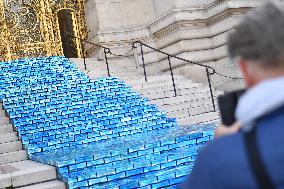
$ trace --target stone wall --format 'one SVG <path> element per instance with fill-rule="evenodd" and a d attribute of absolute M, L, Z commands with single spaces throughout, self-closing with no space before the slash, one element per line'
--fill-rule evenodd
<path fill-rule="evenodd" d="M 91 40 L 109 47 L 116 53 L 121 53 L 125 52 L 131 48 L 131 43 L 136 40 L 140 40 L 156 48 L 175 55 L 200 63 L 209 65 L 215 67 L 219 72 L 226 73 L 230 72 L 231 76 L 238 76 L 239 72 L 234 66 L 228 65 L 227 56 L 226 43 L 227 35 L 240 20 L 245 13 L 250 9 L 268 1 L 264 0 L 98 0 L 89 0 L 86 7 L 87 13 L 93 10 L 91 4 L 95 4 L 98 22 L 98 26 L 96 25 L 97 21 L 91 22 L 87 21 L 89 27 L 91 31 L 89 35 Z M 167 57 L 145 48 L 145 59 L 148 69 L 151 74 L 157 74 L 162 71 L 167 71 L 164 67 Z M 188 73 L 187 67 L 184 62 L 173 60 L 174 67 L 179 67 L 179 73 Z M 138 52 L 136 56 L 139 64 L 141 64 L 141 58 Z M 95 49 L 89 53 L 91 56 L 97 55 Z M 200 78 L 191 78 L 198 81 L 205 80 Z M 283 2 L 283 0 L 273 0 L 276 2 Z M 233 73 L 231 69 L 235 70 Z"/>

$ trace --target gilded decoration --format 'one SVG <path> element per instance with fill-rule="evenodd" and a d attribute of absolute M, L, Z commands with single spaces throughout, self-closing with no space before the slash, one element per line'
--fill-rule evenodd
<path fill-rule="evenodd" d="M 78 57 L 82 57 L 81 43 L 79 39 L 80 37 L 82 39 L 86 37 L 86 31 L 84 9 L 84 0 L 0 0 L 0 61 L 14 59 L 24 57 L 52 56 L 55 55 L 64 55 L 64 51 L 62 43 L 64 38 L 70 38 L 67 40 L 72 40 L 73 47 L 76 51 L 74 56 Z M 68 32 L 60 30 L 60 26 L 58 13 L 63 10 L 66 11 L 71 15 L 69 19 L 70 19 L 71 24 L 69 33 L 72 33 L 72 38 L 66 34 Z"/>

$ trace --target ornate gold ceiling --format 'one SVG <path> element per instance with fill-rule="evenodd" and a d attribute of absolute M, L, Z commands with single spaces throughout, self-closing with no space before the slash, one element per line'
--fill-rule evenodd
<path fill-rule="evenodd" d="M 86 30 L 84 10 L 84 0 L 0 0 L 0 61 L 14 59 L 24 57 L 52 56 L 55 55 L 63 55 L 62 38 L 60 31 L 58 19 L 58 12 L 62 10 L 70 10 L 72 17 L 72 26 L 73 30 L 72 32 L 76 38 L 72 39 L 76 45 L 77 50 L 76 53 L 78 57 L 81 57 L 82 53 L 80 40 L 78 38 L 86 38 Z"/>

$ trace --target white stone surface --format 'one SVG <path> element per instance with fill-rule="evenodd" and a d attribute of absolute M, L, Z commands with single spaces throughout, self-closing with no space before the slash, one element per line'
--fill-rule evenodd
<path fill-rule="evenodd" d="M 21 170 L 13 173 L 12 174 L 12 183 L 14 187 L 23 186 L 28 185 L 32 183 L 36 183 L 51 180 L 56 179 L 56 171 L 54 167 L 47 165 L 46 165 L 32 161 L 26 161 L 22 162 L 18 162 L 11 164 L 13 166 L 18 169 L 20 169 Z"/>
<path fill-rule="evenodd" d="M 0 117 L 5 117 L 6 116 L 6 112 L 4 110 L 0 109 Z"/>
<path fill-rule="evenodd" d="M 18 140 L 17 134 L 16 132 L 12 132 L 10 133 L 0 134 L 0 144 L 5 143 L 16 141 Z"/>
<path fill-rule="evenodd" d="M 12 186 L 12 180 L 10 174 L 4 174 L 0 173 L 0 188 L 4 188 Z"/>
<path fill-rule="evenodd" d="M 213 123 L 218 123 L 220 122 L 220 118 L 218 113 L 216 112 L 210 112 L 208 113 L 202 114 L 190 117 L 190 118 L 178 120 L 178 123 L 181 125 L 191 125 L 197 123 L 210 123 L 215 122 Z"/>
<path fill-rule="evenodd" d="M 226 42 L 227 36 L 234 26 L 239 22 L 243 15 L 250 9 L 262 4 L 266 0 L 130 0 L 88 0 L 86 7 L 87 24 L 90 32 L 89 37 L 95 42 L 110 47 L 112 51 L 122 53 L 127 52 L 131 47 L 133 41 L 137 40 L 141 40 L 149 45 L 174 55 L 180 56 L 189 60 L 204 64 L 210 64 L 220 68 L 219 72 L 226 73 L 229 69 L 229 62 L 223 62 L 227 57 Z M 148 74 L 161 74 L 168 68 L 167 57 L 144 47 L 147 70 Z M 206 79 L 198 77 L 205 72 L 199 69 L 190 72 L 186 67 L 188 63 L 172 60 L 174 65 L 185 69 L 184 76 L 198 82 L 206 83 Z M 139 47 L 134 53 L 134 51 L 127 55 L 127 59 L 119 57 L 110 56 L 113 63 L 121 61 L 132 62 L 134 58 L 138 65 L 142 66 L 140 51 Z M 239 88 L 243 85 L 238 82 L 218 78 L 218 82 L 214 85 L 217 89 L 228 90 Z M 103 66 L 100 73 L 90 72 L 91 79 L 100 76 L 106 76 L 106 72 L 103 72 Z M 231 72 L 233 76 L 240 75 L 238 71 L 233 68 L 231 69 L 235 72 Z M 101 53 L 94 51 L 93 58 L 98 54 L 102 57 Z M 223 89 L 222 83 L 229 83 Z M 282 0 L 273 0 L 280 3 L 284 4 Z M 238 87 L 230 87 L 238 84 Z M 217 66 L 218 63 L 223 66 Z M 222 67 L 226 68 L 223 71 Z"/>
<path fill-rule="evenodd" d="M 14 188 L 25 186 L 27 186 L 23 188 L 40 188 L 37 186 L 42 186 L 43 188 L 41 189 L 47 188 L 58 187 L 58 189 L 65 188 L 63 183 L 59 182 L 60 181 L 55 181 L 47 183 L 38 184 L 37 183 L 48 181 L 56 179 L 56 172 L 54 167 L 35 162 L 28 160 L 25 161 L 23 161 L 7 164 L 4 166 L 0 166 L 0 170 L 5 170 L 7 171 L 1 174 L 0 175 L 0 188 L 11 186 Z M 36 184 L 35 187 L 31 184 Z"/>
<path fill-rule="evenodd" d="M 8 153 L 11 152 L 18 151 L 22 149 L 22 146 L 21 141 L 17 140 L 17 141 L 10 142 L 8 143 L 0 144 L 0 154 Z"/>
<path fill-rule="evenodd" d="M 65 189 L 64 183 L 55 180 L 56 178 L 56 172 L 54 167 L 31 161 L 27 160 L 27 155 L 26 151 L 22 149 L 22 145 L 21 141 L 17 138 L 17 133 L 13 131 L 13 126 L 10 124 L 6 124 L 9 123 L 9 118 L 4 114 L 2 114 L 0 128 L 0 188 L 12 187 L 15 188 L 25 186 L 24 188 L 49 189 Z M 45 183 L 39 184 L 40 182 L 44 182 L 46 181 L 52 181 Z M 1 102 L 0 106 L 2 106 Z"/>
<path fill-rule="evenodd" d="M 0 126 L 0 135 L 3 134 L 4 134 L 8 133 L 13 132 L 13 127 L 10 123 L 9 125 L 6 125 Z"/>
<path fill-rule="evenodd" d="M 19 187 L 16 189 L 65 189 L 66 187 L 64 183 L 60 181 L 56 180 L 52 181 L 36 184 L 29 186 L 23 187 Z"/>
<path fill-rule="evenodd" d="M 0 154 L 0 165 L 4 165 L 10 163 L 22 161 L 27 159 L 27 154 L 25 150 L 21 150 L 19 151 L 10 152 L 8 153 Z"/>
<path fill-rule="evenodd" d="M 0 125 L 5 125 L 9 124 L 9 117 L 8 119 L 5 115 L 5 117 L 0 117 Z"/>

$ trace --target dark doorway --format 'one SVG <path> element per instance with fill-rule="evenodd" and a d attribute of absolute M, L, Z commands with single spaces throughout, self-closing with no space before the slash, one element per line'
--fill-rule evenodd
<path fill-rule="evenodd" d="M 73 28 L 72 12 L 68 9 L 63 9 L 58 12 L 58 20 L 61 37 L 62 44 L 64 55 L 65 57 L 70 58 L 77 58 L 78 56 L 78 52 L 76 44 L 75 39 L 70 36 L 70 35 L 75 36 Z"/>

